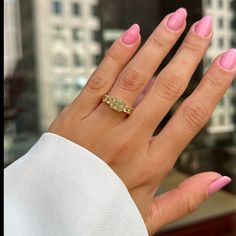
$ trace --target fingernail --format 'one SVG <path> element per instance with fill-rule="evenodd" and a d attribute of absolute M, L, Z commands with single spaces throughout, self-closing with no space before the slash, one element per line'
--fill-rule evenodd
<path fill-rule="evenodd" d="M 122 42 L 128 45 L 130 45 L 134 43 L 137 39 L 140 31 L 140 28 L 138 24 L 134 24 L 125 32 L 124 33 L 122 38 Z"/>
<path fill-rule="evenodd" d="M 210 16 L 204 16 L 197 24 L 195 27 L 195 32 L 199 35 L 203 37 L 208 37 L 212 30 L 212 17 Z"/>
<path fill-rule="evenodd" d="M 219 64 L 224 68 L 230 70 L 234 69 L 236 66 L 236 49 L 230 49 L 222 55 L 220 59 Z"/>
<path fill-rule="evenodd" d="M 210 185 L 208 189 L 209 194 L 212 194 L 216 192 L 224 187 L 231 182 L 231 178 L 227 176 L 223 176 L 221 177 L 212 183 Z"/>
<path fill-rule="evenodd" d="M 187 14 L 187 13 L 186 9 L 182 8 L 180 8 L 177 10 L 172 14 L 170 16 L 167 22 L 167 26 L 172 30 L 176 31 L 180 29 L 184 24 L 186 20 Z"/>

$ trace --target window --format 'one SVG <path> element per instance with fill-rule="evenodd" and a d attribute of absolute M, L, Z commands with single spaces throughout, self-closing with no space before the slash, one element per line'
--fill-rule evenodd
<path fill-rule="evenodd" d="M 205 65 L 208 66 L 211 64 L 212 59 L 209 57 L 205 57 Z"/>
<path fill-rule="evenodd" d="M 236 95 L 235 95 L 233 96 L 232 96 L 230 100 L 232 101 L 230 101 L 232 106 L 236 107 Z M 236 81 L 235 79 L 232 84 L 234 87 L 235 83 L 235 81 Z M 236 110 L 235 111 L 236 113 Z"/>
<path fill-rule="evenodd" d="M 236 37 L 234 38 L 233 36 L 232 39 L 230 41 L 231 46 L 234 48 L 236 47 Z M 235 24 L 236 22 L 236 17 L 235 19 Z M 234 28 L 234 26 L 231 27 Z M 233 22 L 233 21 L 232 20 L 232 22 Z M 233 25 L 233 24 L 232 23 L 232 25 Z M 236 25 L 235 26 L 236 28 Z"/>
<path fill-rule="evenodd" d="M 224 46 L 224 40 L 221 36 L 221 39 L 220 37 L 218 43 L 220 48 L 223 48 Z"/>
<path fill-rule="evenodd" d="M 92 15 L 95 16 L 99 16 L 100 15 L 99 12 L 99 7 L 97 6 L 93 6 L 91 7 Z"/>
<path fill-rule="evenodd" d="M 75 85 L 76 89 L 77 89 L 81 90 L 86 84 L 87 83 L 87 79 L 86 78 L 81 76 L 82 77 L 75 78 Z"/>
<path fill-rule="evenodd" d="M 54 39 L 65 39 L 64 34 L 64 30 L 62 26 L 56 26 L 54 27 L 53 28 L 53 35 L 52 35 Z"/>
<path fill-rule="evenodd" d="M 223 114 L 221 114 L 218 116 L 218 121 L 220 126 L 221 125 L 225 124 L 225 118 Z"/>
<path fill-rule="evenodd" d="M 72 36 L 74 41 L 78 41 L 82 39 L 82 31 L 80 29 L 74 28 L 72 31 Z"/>
<path fill-rule="evenodd" d="M 232 121 L 235 125 L 236 124 L 236 114 L 232 116 Z"/>
<path fill-rule="evenodd" d="M 94 65 L 98 65 L 101 61 L 101 55 L 95 55 L 93 58 L 93 63 Z"/>
<path fill-rule="evenodd" d="M 59 112 L 63 110 L 66 106 L 66 104 L 58 104 L 57 106 L 58 110 L 57 108 L 58 112 Z"/>
<path fill-rule="evenodd" d="M 236 79 L 234 79 L 232 83 L 232 87 L 236 87 Z M 236 106 L 236 95 L 235 97 L 235 108 Z"/>
<path fill-rule="evenodd" d="M 61 1 L 57 0 L 53 0 L 52 3 L 52 12 L 57 15 L 63 14 L 62 13 L 62 6 Z"/>
<path fill-rule="evenodd" d="M 101 41 L 101 32 L 99 31 L 94 31 L 93 34 L 93 39 L 96 41 Z"/>
<path fill-rule="evenodd" d="M 74 65 L 78 67 L 82 65 L 82 63 L 81 56 L 79 54 L 75 53 L 73 57 L 74 57 Z"/>
<path fill-rule="evenodd" d="M 76 16 L 79 16 L 80 14 L 80 7 L 79 3 L 72 3 L 72 14 Z"/>
<path fill-rule="evenodd" d="M 207 5 L 210 6 L 211 6 L 211 0 L 207 0 Z"/>
<path fill-rule="evenodd" d="M 223 99 L 221 99 L 219 103 L 220 106 L 224 106 L 225 104 L 225 100 Z"/>
<path fill-rule="evenodd" d="M 219 28 L 223 28 L 224 24 L 224 22 L 223 18 L 219 18 L 218 20 L 218 24 Z"/>
<path fill-rule="evenodd" d="M 218 3 L 219 8 L 223 8 L 223 0 L 219 0 Z"/>

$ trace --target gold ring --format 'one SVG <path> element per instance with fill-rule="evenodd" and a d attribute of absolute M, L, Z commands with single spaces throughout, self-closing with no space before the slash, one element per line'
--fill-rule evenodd
<path fill-rule="evenodd" d="M 118 98 L 109 96 L 110 95 L 105 94 L 103 97 L 102 102 L 103 102 L 109 105 L 111 109 L 112 109 L 118 112 L 123 112 L 129 115 L 131 114 L 134 108 L 133 108 L 129 106 L 122 100 Z"/>

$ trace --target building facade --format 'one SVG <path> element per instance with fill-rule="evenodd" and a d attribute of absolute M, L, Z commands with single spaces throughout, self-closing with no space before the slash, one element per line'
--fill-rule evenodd
<path fill-rule="evenodd" d="M 229 48 L 233 47 L 232 42 L 233 37 L 235 37 L 236 29 L 232 27 L 232 21 L 235 14 L 235 9 L 232 8 L 232 5 L 235 0 L 203 0 L 204 7 L 203 7 L 205 15 L 211 15 L 213 19 L 214 36 L 210 46 L 206 53 L 204 61 L 204 69 L 206 70 L 215 57 L 225 51 Z M 229 134 L 235 132 L 236 128 L 236 106 L 235 102 L 236 96 L 236 85 L 235 80 L 232 85 L 218 105 L 215 110 L 213 114 L 207 130 L 209 134 L 221 135 L 222 134 Z"/>
<path fill-rule="evenodd" d="M 22 54 L 21 45 L 20 24 L 19 7 L 18 2 L 15 0 L 4 0 L 4 78 L 12 74 L 16 65 L 17 61 L 21 58 Z"/>
<path fill-rule="evenodd" d="M 37 0 L 33 1 L 29 0 L 20 0 L 21 18 L 21 24 L 23 43 L 23 70 L 29 80 L 35 81 L 33 86 L 37 102 L 39 130 L 45 131 L 61 109 L 75 98 L 87 81 L 88 77 L 95 68 L 101 51 L 100 43 L 97 39 L 97 33 L 100 29 L 100 21 L 97 15 L 98 0 L 55 0 L 45 1 Z"/>

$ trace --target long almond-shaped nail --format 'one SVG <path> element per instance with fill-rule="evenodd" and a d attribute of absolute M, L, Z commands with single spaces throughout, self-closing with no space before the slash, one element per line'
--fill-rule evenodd
<path fill-rule="evenodd" d="M 134 24 L 126 31 L 125 31 L 122 37 L 122 42 L 128 45 L 130 45 L 134 44 L 138 37 L 140 30 L 140 28 L 138 24 Z"/>
<path fill-rule="evenodd" d="M 212 194 L 216 192 L 224 187 L 231 182 L 231 178 L 227 176 L 223 176 L 221 177 L 212 183 L 210 185 L 208 189 L 209 194 Z"/>
<path fill-rule="evenodd" d="M 236 49 L 230 49 L 222 55 L 221 56 L 219 62 L 220 65 L 224 68 L 230 70 L 234 69 L 236 66 Z"/>
<path fill-rule="evenodd" d="M 196 24 L 195 28 L 195 32 L 199 35 L 203 37 L 208 37 L 212 30 L 212 17 L 210 16 L 205 16 Z"/>
<path fill-rule="evenodd" d="M 167 26 L 172 30 L 176 31 L 180 29 L 184 24 L 186 20 L 187 14 L 187 13 L 186 9 L 182 8 L 177 9 L 174 13 L 169 16 L 169 18 L 167 22 Z"/>

